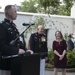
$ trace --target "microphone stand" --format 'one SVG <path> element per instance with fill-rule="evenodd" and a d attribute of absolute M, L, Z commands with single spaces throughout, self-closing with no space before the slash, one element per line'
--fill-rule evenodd
<path fill-rule="evenodd" d="M 24 36 L 24 34 L 21 35 L 23 36 L 21 36 L 23 40 L 23 49 L 26 50 L 26 46 L 25 48 L 26 44 Z"/>
<path fill-rule="evenodd" d="M 10 43 L 11 46 L 15 45 L 15 42 L 19 39 L 20 35 L 23 39 L 24 49 L 26 49 L 25 46 L 24 34 L 27 29 L 30 28 L 31 25 L 30 25 L 18 36 L 14 41 L 13 39 Z"/>

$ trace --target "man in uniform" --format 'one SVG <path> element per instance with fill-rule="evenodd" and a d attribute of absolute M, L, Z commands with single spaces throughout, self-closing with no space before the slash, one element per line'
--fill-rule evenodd
<path fill-rule="evenodd" d="M 44 33 L 44 27 L 41 25 L 39 25 L 37 29 L 37 32 L 32 34 L 31 35 L 29 41 L 30 49 L 33 50 L 34 53 L 40 53 L 41 57 L 40 64 L 40 75 L 44 75 L 45 65 L 45 60 L 49 59 L 48 58 L 48 54 L 47 43 L 47 39 L 45 34 Z"/>
<path fill-rule="evenodd" d="M 67 46 L 68 50 L 71 50 L 71 52 L 74 48 L 74 44 L 72 40 L 72 36 L 73 35 L 69 34 L 67 40 Z"/>
<path fill-rule="evenodd" d="M 0 24 L 0 51 L 2 56 L 14 55 L 19 54 L 25 53 L 24 47 L 22 43 L 19 38 L 18 38 L 14 44 L 11 44 L 11 41 L 15 40 L 19 35 L 19 33 L 17 29 L 15 23 L 14 25 L 13 20 L 15 20 L 17 16 L 17 14 L 16 7 L 13 5 L 7 5 L 5 8 L 5 17 L 4 22 L 3 20 Z M 5 74 L 4 74 L 4 70 L 3 73 L 1 70 L 1 75 L 4 75 L 6 75 L 6 72 L 5 70 Z M 33 52 L 31 50 L 27 50 L 29 52 Z M 7 75 L 10 75 L 8 73 Z"/>

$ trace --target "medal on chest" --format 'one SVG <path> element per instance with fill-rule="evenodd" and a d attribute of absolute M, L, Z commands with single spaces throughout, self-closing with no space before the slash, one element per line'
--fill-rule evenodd
<path fill-rule="evenodd" d="M 43 36 L 42 35 L 41 40 L 42 42 L 46 42 L 46 38 Z"/>

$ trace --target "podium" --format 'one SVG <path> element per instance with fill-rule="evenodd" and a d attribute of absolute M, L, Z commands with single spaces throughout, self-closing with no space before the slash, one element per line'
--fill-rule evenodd
<path fill-rule="evenodd" d="M 11 75 L 40 75 L 40 55 L 38 54 L 30 54 L 26 55 L 24 54 L 22 55 L 15 56 L 9 57 L 5 57 L 1 60 L 4 62 L 4 61 L 7 63 L 3 63 L 2 67 L 3 65 L 4 67 L 3 68 L 1 67 L 2 70 L 10 70 L 11 71 Z"/>

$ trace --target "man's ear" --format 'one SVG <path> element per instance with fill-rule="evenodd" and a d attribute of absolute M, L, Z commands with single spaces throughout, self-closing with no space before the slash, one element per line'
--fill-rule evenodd
<path fill-rule="evenodd" d="M 11 16 L 11 11 L 8 11 L 9 16 Z"/>
<path fill-rule="evenodd" d="M 39 30 L 39 28 L 36 29 Z"/>

